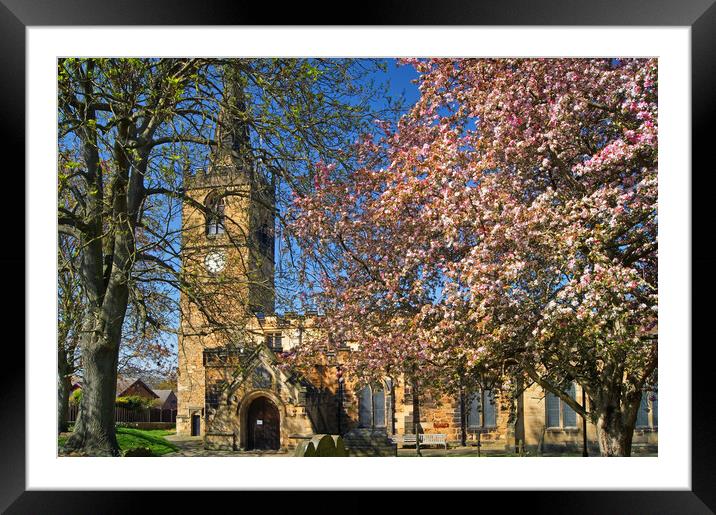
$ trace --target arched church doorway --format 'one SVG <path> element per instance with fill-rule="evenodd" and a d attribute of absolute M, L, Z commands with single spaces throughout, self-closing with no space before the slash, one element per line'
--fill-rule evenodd
<path fill-rule="evenodd" d="M 266 397 L 262 396 L 254 399 L 248 409 L 247 420 L 247 450 L 278 450 L 280 447 L 280 418 L 279 411 L 275 404 Z"/>

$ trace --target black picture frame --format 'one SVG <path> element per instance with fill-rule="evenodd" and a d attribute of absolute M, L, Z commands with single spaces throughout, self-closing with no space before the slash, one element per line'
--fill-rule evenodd
<path fill-rule="evenodd" d="M 716 511 L 716 458 L 713 430 L 713 403 L 709 380 L 713 374 L 709 351 L 712 339 L 701 337 L 712 303 L 708 302 L 714 287 L 712 268 L 716 261 L 707 237 L 713 220 L 710 195 L 714 172 L 711 155 L 716 133 L 713 122 L 716 112 L 716 0 L 607 0 L 599 2 L 580 0 L 533 1 L 501 0 L 474 2 L 467 0 L 444 0 L 438 3 L 424 0 L 381 5 L 361 3 L 348 18 L 330 20 L 331 25 L 455 25 L 686 26 L 691 28 L 692 159 L 692 342 L 677 342 L 692 355 L 692 424 L 691 491 L 654 491 L 510 492 L 510 502 L 526 501 L 531 511 L 590 513 L 711 513 Z M 26 491 L 25 388 L 24 327 L 16 322 L 25 318 L 25 302 L 19 302 L 25 279 L 12 271 L 25 269 L 25 226 L 16 222 L 25 210 L 25 182 L 23 173 L 25 140 L 25 30 L 28 26 L 99 25 L 177 25 L 318 24 L 317 12 L 337 12 L 335 8 L 289 4 L 276 9 L 276 4 L 244 3 L 224 1 L 154 0 L 150 2 L 93 0 L 0 0 L 0 93 L 3 157 L 17 159 L 16 164 L 6 167 L 6 192 L 3 204 L 6 212 L 5 235 L 14 244 L 0 255 L 5 274 L 6 298 L 13 298 L 5 307 L 6 343 L 3 356 L 7 361 L 2 374 L 0 440 L 0 509 L 12 513 L 116 513 L 146 508 L 148 493 L 108 492 Z M 191 492 L 164 492 L 159 494 L 165 512 L 196 503 L 206 504 Z M 486 506 L 488 496 L 503 505 L 505 492 L 481 492 L 481 505 Z M 211 504 L 220 505 L 226 495 L 213 492 Z M 350 506 L 352 494 L 346 494 L 339 506 Z M 13 328 L 20 334 L 10 339 Z"/>

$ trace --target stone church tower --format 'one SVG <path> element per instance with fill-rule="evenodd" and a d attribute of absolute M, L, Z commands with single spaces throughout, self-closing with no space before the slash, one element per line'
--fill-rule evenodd
<path fill-rule="evenodd" d="M 221 110 L 215 136 L 216 144 L 211 150 L 208 168 L 185 177 L 186 200 L 182 212 L 182 267 L 187 283 L 193 285 L 196 295 L 181 291 L 181 334 L 179 339 L 178 362 L 179 368 L 177 430 L 179 434 L 204 434 L 206 390 L 204 368 L 204 354 L 207 349 L 237 346 L 252 335 L 245 330 L 253 318 L 272 314 L 274 310 L 274 221 L 275 199 L 274 184 L 250 157 L 248 150 L 250 134 L 243 115 L 246 109 L 241 84 L 228 69 L 225 81 L 225 103 L 232 107 Z"/>

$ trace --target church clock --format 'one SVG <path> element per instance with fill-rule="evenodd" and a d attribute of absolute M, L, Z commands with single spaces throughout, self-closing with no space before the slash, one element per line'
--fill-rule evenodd
<path fill-rule="evenodd" d="M 207 271 L 213 274 L 216 274 L 220 272 L 224 269 L 226 262 L 226 254 L 222 251 L 210 251 L 206 256 L 204 262 Z"/>

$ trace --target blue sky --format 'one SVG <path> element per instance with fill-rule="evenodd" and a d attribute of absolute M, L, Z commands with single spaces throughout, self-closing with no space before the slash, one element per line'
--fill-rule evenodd
<path fill-rule="evenodd" d="M 384 59 L 385 71 L 377 71 L 364 78 L 364 82 L 373 81 L 376 87 L 381 89 L 387 85 L 387 90 L 385 96 L 376 96 L 371 103 L 371 108 L 376 114 L 388 106 L 388 97 L 394 101 L 403 98 L 403 107 L 402 114 L 406 113 L 419 98 L 419 89 L 413 81 L 418 78 L 418 74 L 412 65 L 398 65 L 396 59 Z M 286 287 L 292 289 L 297 286 L 305 293 L 309 293 L 305 286 L 299 286 L 294 279 L 289 281 L 285 280 L 278 282 L 280 273 L 277 273 L 277 291 L 281 290 L 284 294 L 288 294 Z M 297 298 L 291 308 L 280 304 L 276 305 L 277 312 L 281 313 L 285 310 L 291 310 L 301 312 L 307 309 L 312 309 L 316 306 L 301 306 Z M 279 234 L 276 245 L 276 263 L 278 267 L 282 258 L 280 248 L 286 244 Z M 381 136 L 383 131 L 376 125 L 373 132 L 377 137 Z M 291 247 L 296 255 L 300 253 L 299 249 L 292 242 Z M 287 206 L 279 206 L 279 210 L 283 210 Z"/>
<path fill-rule="evenodd" d="M 417 86 L 411 82 L 419 76 L 412 65 L 397 65 L 395 59 L 387 59 L 387 64 L 386 79 L 390 81 L 390 90 L 393 95 L 397 96 L 404 92 L 407 106 L 411 105 L 419 98 L 419 92 Z"/>

